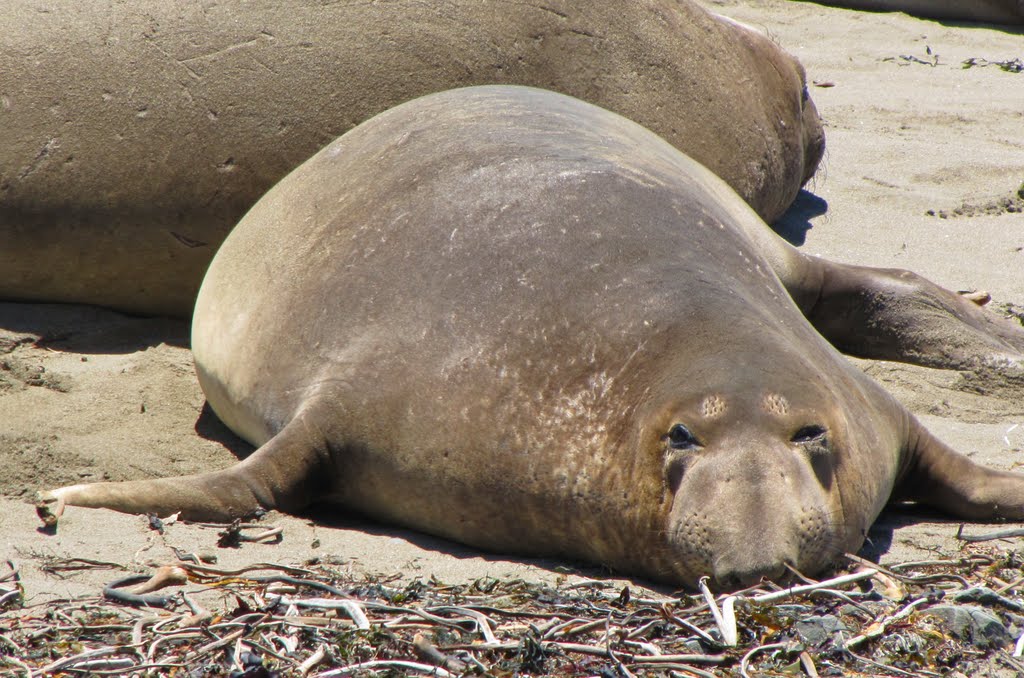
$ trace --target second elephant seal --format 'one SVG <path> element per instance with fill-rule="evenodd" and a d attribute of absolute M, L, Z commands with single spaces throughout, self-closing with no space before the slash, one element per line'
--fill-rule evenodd
<path fill-rule="evenodd" d="M 333 139 L 373 115 L 418 96 L 462 86 L 495 83 L 530 85 L 566 93 L 619 113 L 651 129 L 720 175 L 768 221 L 778 217 L 813 173 L 822 154 L 822 128 L 797 61 L 767 37 L 711 14 L 690 0 L 550 0 L 540 4 L 496 0 L 393 0 L 386 2 L 309 2 L 197 3 L 190 0 L 136 0 L 127 7 L 104 0 L 4 0 L 0 8 L 0 183 L 0 299 L 90 303 L 135 312 L 189 316 L 203 275 L 218 246 L 244 213 L 278 180 Z"/>

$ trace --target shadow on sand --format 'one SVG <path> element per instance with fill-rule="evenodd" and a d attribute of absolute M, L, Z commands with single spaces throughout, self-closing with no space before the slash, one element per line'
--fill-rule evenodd
<path fill-rule="evenodd" d="M 785 213 L 771 225 L 772 229 L 791 244 L 799 247 L 805 243 L 807 233 L 813 226 L 809 220 L 826 213 L 828 209 L 828 202 L 806 190 L 801 189 L 793 203 Z"/>
<path fill-rule="evenodd" d="M 177 347 L 187 348 L 189 344 L 189 323 L 184 320 L 159 317 L 146 317 L 132 316 L 96 307 L 84 305 L 0 302 L 0 341 L 27 341 L 48 349 L 89 354 L 119 354 L 130 353 L 163 343 Z"/>

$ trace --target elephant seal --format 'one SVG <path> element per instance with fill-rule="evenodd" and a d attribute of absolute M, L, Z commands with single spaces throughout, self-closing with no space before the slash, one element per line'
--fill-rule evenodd
<path fill-rule="evenodd" d="M 620 116 L 570 97 L 533 88 L 489 86 L 456 90 L 420 98 L 375 117 L 326 147 L 273 188 L 232 232 L 212 263 L 197 300 L 192 339 L 198 377 L 216 415 L 259 450 L 232 468 L 196 476 L 65 487 L 42 497 L 41 516 L 53 522 L 67 504 L 225 521 L 264 507 L 296 511 L 323 501 L 492 551 L 582 559 L 660 580 L 689 584 L 706 574 L 729 587 L 783 574 L 787 566 L 812 574 L 860 545 L 870 524 L 892 496 L 909 497 L 969 518 L 1024 518 L 1024 476 L 982 468 L 936 440 L 884 390 L 846 360 L 814 327 L 865 354 L 932 358 L 939 362 L 1023 359 L 1024 331 L 911 274 L 835 264 L 802 254 L 773 233 L 721 180 L 657 136 Z M 900 339 L 914 330 L 910 350 Z"/>
<path fill-rule="evenodd" d="M 1024 24 L 1024 0 L 840 0 L 834 1 L 816 0 L 822 4 L 874 11 L 901 12 L 927 18 L 1000 24 Z"/>
<path fill-rule="evenodd" d="M 143 0 L 125 8 L 105 1 L 8 0 L 0 9 L 5 36 L 0 51 L 0 299 L 89 303 L 137 313 L 189 316 L 203 275 L 219 244 L 242 215 L 281 177 L 339 135 L 373 115 L 418 96 L 467 85 L 499 83 L 530 85 L 567 93 L 620 113 L 650 128 L 720 175 L 770 222 L 782 213 L 815 169 L 823 151 L 823 128 L 807 92 L 802 66 L 767 37 L 709 13 L 690 0 L 553 0 L 536 4 L 489 0 L 299 3 L 274 0 L 239 7 L 182 0 Z"/>

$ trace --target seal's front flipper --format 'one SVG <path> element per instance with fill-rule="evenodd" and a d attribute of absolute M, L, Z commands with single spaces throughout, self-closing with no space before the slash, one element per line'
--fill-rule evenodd
<path fill-rule="evenodd" d="M 1002 318 L 960 295 L 940 287 L 913 273 L 897 269 L 880 269 L 848 265 L 807 257 L 808 268 L 818 268 L 817 275 L 804 276 L 802 282 L 813 280 L 819 291 L 817 298 L 805 288 L 791 292 L 817 330 L 841 351 L 860 357 L 903 361 L 932 367 L 961 368 L 993 367 L 1024 374 L 1024 326 Z"/>
<path fill-rule="evenodd" d="M 188 520 L 226 522 L 249 515 L 261 509 L 277 509 L 294 512 L 306 507 L 326 490 L 324 484 L 331 474 L 325 472 L 329 457 L 326 443 L 320 431 L 307 423 L 307 417 L 300 415 L 290 422 L 284 429 L 242 462 L 221 471 L 171 478 L 75 485 L 40 493 L 36 509 L 45 524 L 53 526 L 67 505 L 110 509 L 126 513 L 144 513 L 165 516 L 180 512 L 182 518 Z"/>
<path fill-rule="evenodd" d="M 938 440 L 915 419 L 911 418 L 907 453 L 903 470 L 894 493 L 894 498 L 912 500 L 936 508 L 956 517 L 973 520 L 994 520 L 999 519 L 1024 520 L 1024 474 L 1002 471 L 981 466 Z"/>

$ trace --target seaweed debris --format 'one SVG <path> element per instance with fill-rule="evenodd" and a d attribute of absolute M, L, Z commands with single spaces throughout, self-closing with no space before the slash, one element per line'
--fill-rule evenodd
<path fill-rule="evenodd" d="M 359 578 L 320 562 L 299 568 L 263 563 L 234 572 L 183 561 L 166 566 L 144 590 L 164 582 L 178 590 L 161 597 L 167 605 L 154 608 L 150 595 L 120 596 L 117 591 L 140 576 L 107 587 L 105 596 L 25 605 L 14 562 L 0 582 L 0 664 L 8 675 L 110 675 L 231 676 L 237 678 L 368 675 L 627 676 L 875 675 L 932 676 L 988 670 L 1024 671 L 1020 657 L 1024 624 L 1024 567 L 1016 552 L 1000 553 L 980 542 L 970 542 L 958 557 L 883 567 L 848 555 L 856 571 L 833 579 L 781 588 L 770 584 L 716 597 L 702 584 L 702 595 L 663 595 L 605 580 L 560 580 L 557 585 L 488 579 L 454 587 L 432 579 L 394 586 L 395 579 Z M 209 611 L 195 604 L 192 593 L 211 587 L 230 594 L 223 610 Z"/>
<path fill-rule="evenodd" d="M 960 206 L 950 210 L 941 210 L 929 209 L 924 213 L 928 216 L 938 217 L 942 219 L 962 217 L 996 216 L 1009 213 L 1015 214 L 1024 212 L 1024 182 L 1008 196 L 1001 197 L 978 204 L 963 202 Z"/>
<path fill-rule="evenodd" d="M 961 65 L 963 69 L 968 69 L 974 67 L 980 67 L 995 66 L 1006 72 L 1013 73 L 1019 73 L 1024 72 L 1024 62 L 1020 58 L 1016 58 L 999 61 L 993 61 L 982 58 L 977 58 L 973 57 L 963 61 Z"/>

